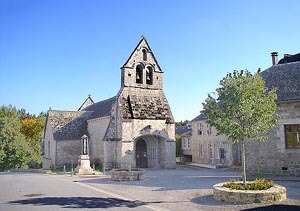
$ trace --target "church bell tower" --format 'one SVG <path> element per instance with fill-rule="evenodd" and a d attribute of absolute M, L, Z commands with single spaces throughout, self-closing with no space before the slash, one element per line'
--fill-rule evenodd
<path fill-rule="evenodd" d="M 146 38 L 143 35 L 142 38 L 128 59 L 125 63 L 121 68 L 122 73 L 121 80 L 121 84 L 122 88 L 125 87 L 132 87 L 148 89 L 152 89 L 161 90 L 163 87 L 163 73 L 150 47 L 147 42 Z"/>

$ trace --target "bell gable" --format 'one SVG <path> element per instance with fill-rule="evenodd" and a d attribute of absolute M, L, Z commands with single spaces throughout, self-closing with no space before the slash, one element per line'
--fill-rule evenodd
<path fill-rule="evenodd" d="M 135 87 L 151 89 L 162 89 L 163 79 L 163 73 L 149 45 L 146 40 L 146 38 L 142 36 L 142 38 L 128 59 L 121 68 L 122 74 L 121 82 L 122 80 L 122 87 Z"/>

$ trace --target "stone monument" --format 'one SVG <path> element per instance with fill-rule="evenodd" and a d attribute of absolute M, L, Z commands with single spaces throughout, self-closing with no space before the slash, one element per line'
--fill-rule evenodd
<path fill-rule="evenodd" d="M 127 158 L 127 168 L 130 173 L 131 171 L 131 166 L 132 152 L 131 150 L 127 150 L 125 153 Z"/>
<path fill-rule="evenodd" d="M 75 170 L 75 174 L 80 175 L 90 175 L 94 174 L 93 170 L 90 165 L 89 151 L 88 144 L 88 137 L 85 135 L 84 134 L 81 138 L 82 146 L 82 151 L 80 157 L 79 155 L 78 165 Z"/>

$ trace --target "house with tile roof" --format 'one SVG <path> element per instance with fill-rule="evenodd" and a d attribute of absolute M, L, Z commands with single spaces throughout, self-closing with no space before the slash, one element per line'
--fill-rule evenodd
<path fill-rule="evenodd" d="M 218 135 L 218 131 L 207 123 L 207 118 L 205 114 L 200 114 L 192 120 L 192 145 L 191 149 L 192 159 L 192 163 L 197 164 L 203 165 L 214 168 L 229 166 L 237 166 L 241 165 L 241 148 L 239 144 L 234 144 L 230 139 L 229 141 L 226 135 Z"/>
<path fill-rule="evenodd" d="M 184 163 L 188 163 L 192 162 L 192 128 L 190 124 L 186 125 L 180 126 L 176 126 L 175 131 L 176 136 L 180 137 L 180 139 L 176 141 L 181 141 L 181 162 Z"/>
<path fill-rule="evenodd" d="M 265 82 L 266 86 L 269 90 L 277 88 L 277 113 L 280 117 L 278 125 L 270 130 L 267 134 L 268 140 L 263 142 L 251 141 L 245 142 L 246 146 L 246 169 L 248 175 L 273 175 L 300 176 L 300 54 L 290 55 L 285 53 L 284 58 L 278 61 L 278 52 L 272 52 L 272 66 L 260 73 Z M 241 152 L 240 145 L 231 143 L 225 135 L 217 135 L 217 130 L 206 123 L 206 117 L 203 113 L 192 120 L 192 162 L 200 164 L 215 165 L 222 165 L 221 158 L 226 158 L 227 165 L 241 165 Z"/>
<path fill-rule="evenodd" d="M 175 151 L 175 122 L 170 107 L 163 90 L 163 72 L 156 59 L 145 37 L 142 38 L 126 62 L 121 68 L 121 87 L 117 95 L 111 98 L 95 103 L 90 96 L 84 102 L 77 111 L 72 111 L 48 110 L 43 139 L 43 168 L 47 169 L 71 163 L 70 159 L 74 159 L 74 153 L 79 156 L 82 136 L 87 134 L 89 141 L 89 154 L 92 164 L 97 164 L 102 165 L 106 168 L 124 167 L 126 164 L 126 151 L 131 150 L 133 154 L 131 162 L 133 167 L 145 168 L 149 167 L 154 168 L 175 168 L 176 164 Z M 69 148 L 73 149 L 71 154 Z"/>
<path fill-rule="evenodd" d="M 300 176 L 300 54 L 291 55 L 285 54 L 283 59 L 281 59 L 278 63 L 277 52 L 272 52 L 272 57 L 273 65 L 269 68 L 261 72 L 261 76 L 265 80 L 267 88 L 270 89 L 277 88 L 277 113 L 280 117 L 280 119 L 277 126 L 268 132 L 268 140 L 264 142 L 260 142 L 252 141 L 246 142 L 246 167 L 248 174 L 259 175 L 275 175 Z"/>

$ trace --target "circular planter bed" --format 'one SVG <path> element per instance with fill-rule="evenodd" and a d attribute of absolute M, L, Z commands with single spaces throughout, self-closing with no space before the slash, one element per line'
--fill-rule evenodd
<path fill-rule="evenodd" d="M 224 187 L 222 186 L 228 182 L 224 182 L 226 183 L 219 183 L 213 186 L 213 191 L 214 199 L 218 201 L 230 202 L 241 203 L 265 203 L 270 202 L 281 201 L 286 199 L 286 188 L 281 186 L 277 185 L 274 184 L 274 186 L 268 189 L 264 190 L 237 190 Z"/>
<path fill-rule="evenodd" d="M 136 181 L 143 180 L 144 178 L 145 170 L 141 169 L 134 168 L 129 171 L 128 169 L 113 169 L 111 172 L 111 180 L 116 181 Z"/>

